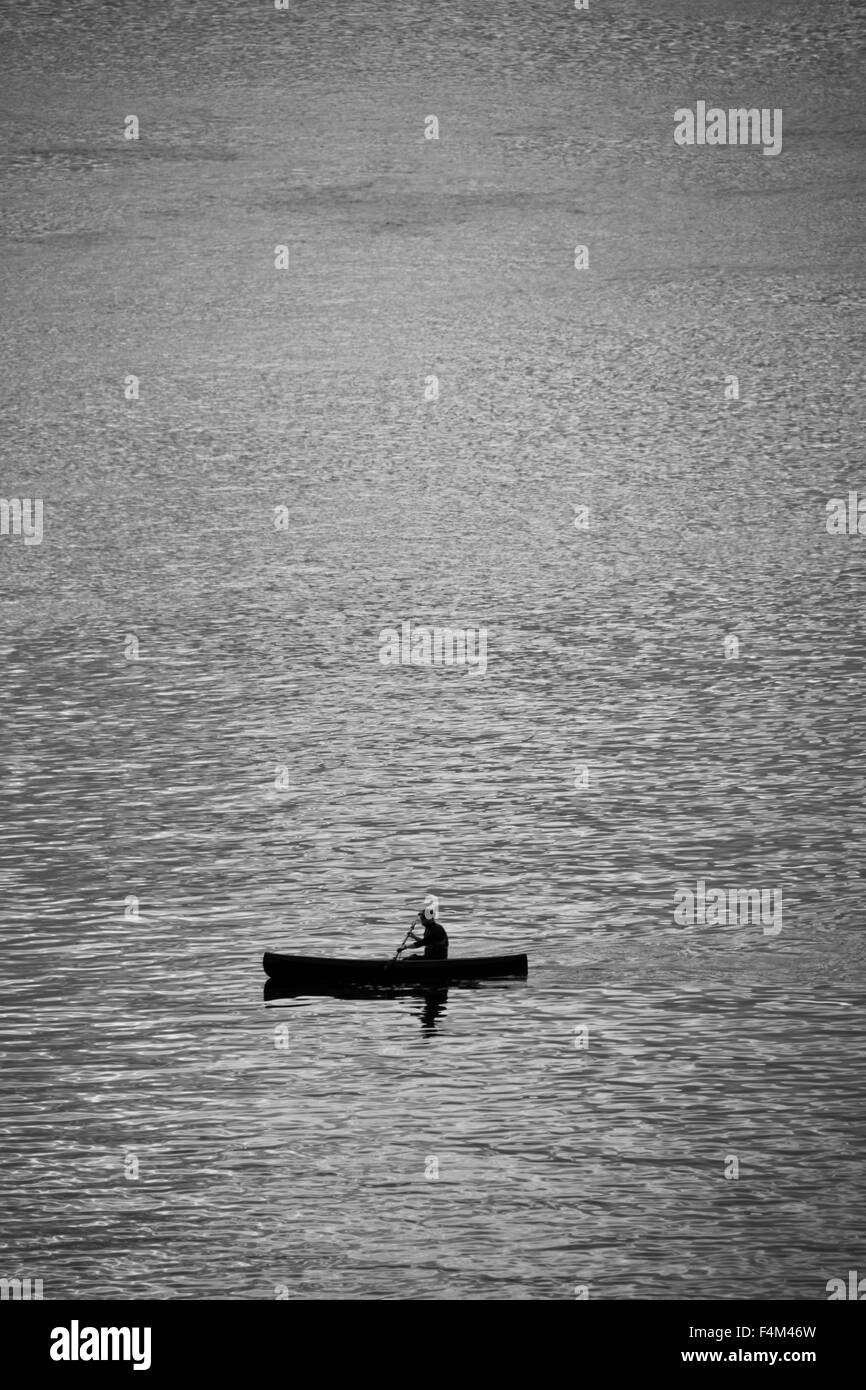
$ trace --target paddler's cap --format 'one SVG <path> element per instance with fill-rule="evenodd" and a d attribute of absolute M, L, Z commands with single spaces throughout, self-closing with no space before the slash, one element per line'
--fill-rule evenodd
<path fill-rule="evenodd" d="M 429 909 L 432 913 L 432 916 L 435 921 L 438 921 L 439 913 L 439 901 L 437 897 L 431 894 L 429 894 L 424 897 L 423 911 L 426 916 Z"/>

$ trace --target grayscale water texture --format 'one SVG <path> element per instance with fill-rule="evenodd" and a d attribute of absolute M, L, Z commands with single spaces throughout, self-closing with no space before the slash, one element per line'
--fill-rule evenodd
<path fill-rule="evenodd" d="M 827 535 L 825 501 L 866 485 L 864 462 L 864 5 L 833 0 L 608 0 L 578 14 L 566 3 L 317 0 L 284 13 L 231 0 L 135 5 L 37 2 L 1 11 L 2 495 L 44 499 L 43 543 L 0 537 L 1 1275 L 43 1277 L 46 1298 L 291 1298 L 570 1299 L 580 1284 L 595 1298 L 824 1299 L 827 1279 L 866 1269 L 864 1153 L 864 538 Z M 262 949 L 376 955 L 394 951 L 425 891 L 438 892 L 453 954 L 528 950 L 528 981 L 452 992 L 433 1026 L 418 1000 L 263 1002 Z M 674 146 L 674 110 L 700 101 L 784 109 L 783 153 Z M 379 665 L 379 631 L 402 621 L 486 629 L 488 672 Z M 783 931 L 674 925 L 673 891 L 702 877 L 712 886 L 783 890 Z M 122 139 L 127 114 L 141 122 L 139 142 Z"/>

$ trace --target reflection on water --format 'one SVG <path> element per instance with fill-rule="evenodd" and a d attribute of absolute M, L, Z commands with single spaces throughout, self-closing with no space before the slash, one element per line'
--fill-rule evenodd
<path fill-rule="evenodd" d="M 422 1034 L 429 1035 L 436 1031 L 437 1020 L 445 1013 L 448 999 L 448 988 L 428 989 L 420 991 L 417 997 L 423 999 L 422 1007 L 414 1012 L 420 1018 Z"/>
<path fill-rule="evenodd" d="M 328 985 L 320 984 L 291 988 L 268 979 L 264 987 L 264 1000 L 270 1003 L 280 1000 L 308 999 L 313 997 L 364 1001 L 406 999 L 421 1001 L 421 1007 L 411 1009 L 412 1015 L 420 1020 L 422 1034 L 430 1034 L 436 1031 L 437 1022 L 446 1012 L 449 990 L 449 986 L 417 986 L 401 985 L 385 986 L 341 984 Z M 467 986 L 450 986 L 455 988 Z"/>
<path fill-rule="evenodd" d="M 319 4 L 287 15 L 214 0 L 177 7 L 20 6 L 3 16 L 2 210 L 4 495 L 44 498 L 43 543 L 0 538 L 0 945 L 3 957 L 0 1275 L 43 1278 L 46 1297 L 267 1297 L 282 1283 L 298 1298 L 570 1298 L 581 1283 L 596 1297 L 812 1299 L 864 1259 L 862 748 L 864 553 L 860 540 L 827 535 L 823 507 L 862 477 L 862 277 L 858 261 L 862 171 L 851 125 L 863 18 L 856 7 L 767 0 L 760 13 L 728 0 L 699 16 L 681 0 L 627 0 L 583 14 L 547 5 Z M 438 892 L 454 955 L 529 951 L 529 980 L 399 995 L 261 1001 L 261 950 L 370 955 L 393 952 L 410 902 Z M 738 150 L 674 152 L 672 111 L 711 94 L 786 109 L 785 150 L 773 161 Z M 487 630 L 488 672 L 380 666 L 379 633 L 402 621 Z M 783 931 L 675 925 L 673 889 L 699 880 L 784 893 Z M 121 145 L 117 121 L 132 89 L 147 98 L 139 147 Z M 426 111 L 437 111 L 443 138 L 423 140 Z M 276 276 L 273 246 L 286 243 L 291 270 Z M 574 271 L 574 245 L 586 243 L 591 271 Z"/>

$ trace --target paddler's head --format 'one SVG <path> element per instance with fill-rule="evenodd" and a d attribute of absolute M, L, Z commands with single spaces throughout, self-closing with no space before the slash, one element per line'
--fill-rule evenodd
<path fill-rule="evenodd" d="M 424 899 L 421 917 L 426 921 L 433 921 L 438 922 L 439 918 L 439 902 L 437 897 L 429 893 Z"/>

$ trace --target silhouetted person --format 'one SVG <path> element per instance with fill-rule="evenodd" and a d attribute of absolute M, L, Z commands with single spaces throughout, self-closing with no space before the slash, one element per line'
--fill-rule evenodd
<path fill-rule="evenodd" d="M 420 938 L 416 937 L 413 931 L 410 937 L 411 944 L 405 945 L 404 950 L 414 950 L 425 947 L 424 960 L 446 960 L 448 955 L 448 936 L 439 920 L 439 908 L 438 899 L 433 895 L 426 895 L 421 913 L 416 920 L 420 920 L 424 927 L 424 936 Z"/>

